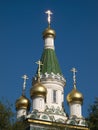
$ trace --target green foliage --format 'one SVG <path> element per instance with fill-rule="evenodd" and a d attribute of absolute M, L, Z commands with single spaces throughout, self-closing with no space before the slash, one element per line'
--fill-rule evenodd
<path fill-rule="evenodd" d="M 4 102 L 6 101 L 0 101 L 0 130 L 24 130 L 25 128 L 25 124 L 22 122 L 16 122 L 15 117 L 16 119 L 15 115 L 12 111 L 12 106 L 8 101 Z"/>
<path fill-rule="evenodd" d="M 98 97 L 97 97 L 92 105 L 90 106 L 89 111 L 89 117 L 88 118 L 90 130 L 98 130 Z"/>
<path fill-rule="evenodd" d="M 15 122 L 12 127 L 13 130 L 25 130 L 26 126 L 26 124 L 25 123 L 20 121 L 21 122 Z"/>
<path fill-rule="evenodd" d="M 5 105 L 3 102 L 0 102 L 0 130 L 7 130 L 7 129 L 11 130 L 11 128 L 13 117 L 13 112 L 11 110 L 11 104 L 10 106 L 9 101 L 8 103 L 7 101 Z"/>

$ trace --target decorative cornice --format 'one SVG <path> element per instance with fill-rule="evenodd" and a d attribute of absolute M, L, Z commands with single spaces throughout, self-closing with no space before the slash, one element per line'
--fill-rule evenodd
<path fill-rule="evenodd" d="M 51 81 L 49 80 L 54 81 L 62 82 L 65 87 L 66 82 L 65 77 L 64 79 L 63 75 L 58 74 L 60 73 L 54 74 L 52 71 L 49 75 L 46 71 L 45 73 L 40 75 L 40 80 L 43 81 L 49 81 L 47 80 Z M 37 79 L 37 74 L 34 78 L 35 82 Z"/>
<path fill-rule="evenodd" d="M 73 116 L 69 118 L 66 123 L 69 124 L 81 126 L 88 127 L 87 120 L 86 122 L 85 118 L 81 117 L 82 118 L 78 118 L 77 116 Z"/>
<path fill-rule="evenodd" d="M 47 121 L 39 120 L 27 118 L 29 119 L 25 120 L 29 123 L 32 123 L 36 125 L 43 125 L 43 128 L 45 125 L 46 129 L 49 125 L 51 127 L 49 128 L 56 127 L 54 128 L 59 128 L 59 127 L 63 129 L 66 128 L 68 130 L 74 130 L 72 129 L 81 130 L 91 130 L 87 127 L 74 125 L 69 124 L 71 125 L 62 123 Z"/>

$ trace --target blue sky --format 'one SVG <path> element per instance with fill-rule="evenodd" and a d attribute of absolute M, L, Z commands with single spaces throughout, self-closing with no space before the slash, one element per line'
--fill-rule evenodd
<path fill-rule="evenodd" d="M 72 74 L 69 70 L 73 67 L 76 67 L 78 71 L 77 76 L 77 89 L 84 94 L 83 115 L 87 116 L 88 112 L 87 111 L 89 104 L 92 104 L 95 98 L 98 97 L 98 0 L 68 0 L 70 1 L 64 0 L 19 0 L 15 1 L 11 0 L 1 0 L 0 3 L 0 99 L 3 97 L 9 101 L 14 104 L 17 98 L 21 95 L 22 91 L 23 80 L 21 79 L 22 75 L 27 74 L 29 78 L 27 82 L 26 94 L 29 99 L 29 92 L 31 85 L 32 78 L 36 72 L 37 66 L 35 62 L 40 59 L 43 50 L 44 42 L 42 38 L 42 33 L 47 26 L 47 16 L 44 12 L 49 9 L 53 12 L 51 26 L 56 32 L 55 47 L 56 52 L 61 68 L 63 74 L 66 78 L 67 82 L 65 89 L 65 108 L 67 113 L 69 110 L 66 102 L 66 98 L 67 94 L 71 91 L 73 82 L 72 78 Z"/>

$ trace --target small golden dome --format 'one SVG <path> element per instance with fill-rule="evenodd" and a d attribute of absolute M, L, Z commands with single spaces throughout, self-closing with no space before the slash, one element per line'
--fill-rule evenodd
<path fill-rule="evenodd" d="M 31 98 L 37 96 L 46 97 L 47 91 L 47 90 L 40 82 L 36 82 L 38 83 L 35 83 L 33 87 L 31 88 L 30 93 Z"/>
<path fill-rule="evenodd" d="M 43 33 L 43 38 L 50 37 L 54 37 L 55 39 L 56 34 L 54 30 L 48 27 L 48 29 L 47 27 Z"/>
<path fill-rule="evenodd" d="M 83 97 L 82 93 L 80 93 L 76 88 L 72 88 L 74 89 L 67 95 L 67 101 L 68 103 L 77 102 L 81 104 L 83 103 Z"/>
<path fill-rule="evenodd" d="M 28 98 L 27 98 L 23 95 L 18 99 L 16 101 L 16 105 L 15 103 L 16 107 L 16 110 L 18 110 L 22 108 L 25 109 L 29 110 L 30 108 L 30 102 Z"/>

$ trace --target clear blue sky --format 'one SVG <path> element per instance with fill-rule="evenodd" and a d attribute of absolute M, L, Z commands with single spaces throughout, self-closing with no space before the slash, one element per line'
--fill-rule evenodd
<path fill-rule="evenodd" d="M 63 74 L 66 78 L 67 82 L 65 89 L 65 97 L 67 96 L 68 92 L 70 92 L 72 88 L 72 74 L 69 70 L 73 67 L 76 67 L 78 71 L 77 76 L 77 89 L 84 94 L 83 115 L 87 117 L 87 111 L 89 104 L 92 104 L 95 98 L 98 97 L 98 0 L 39 0 L 0 0 L 0 99 L 3 97 L 9 101 L 14 104 L 16 100 L 21 94 L 22 87 L 23 81 L 21 78 L 22 75 L 27 74 L 29 78 L 27 82 L 26 94 L 29 98 L 29 92 L 31 85 L 32 78 L 36 71 L 37 67 L 35 62 L 40 59 L 43 50 L 44 42 L 42 38 L 42 33 L 47 26 L 47 17 L 44 12 L 49 9 L 53 12 L 52 19 L 51 27 L 56 31 L 56 35 L 55 44 L 56 52 Z M 67 104 L 65 99 L 65 108 L 67 112 L 69 111 Z"/>

